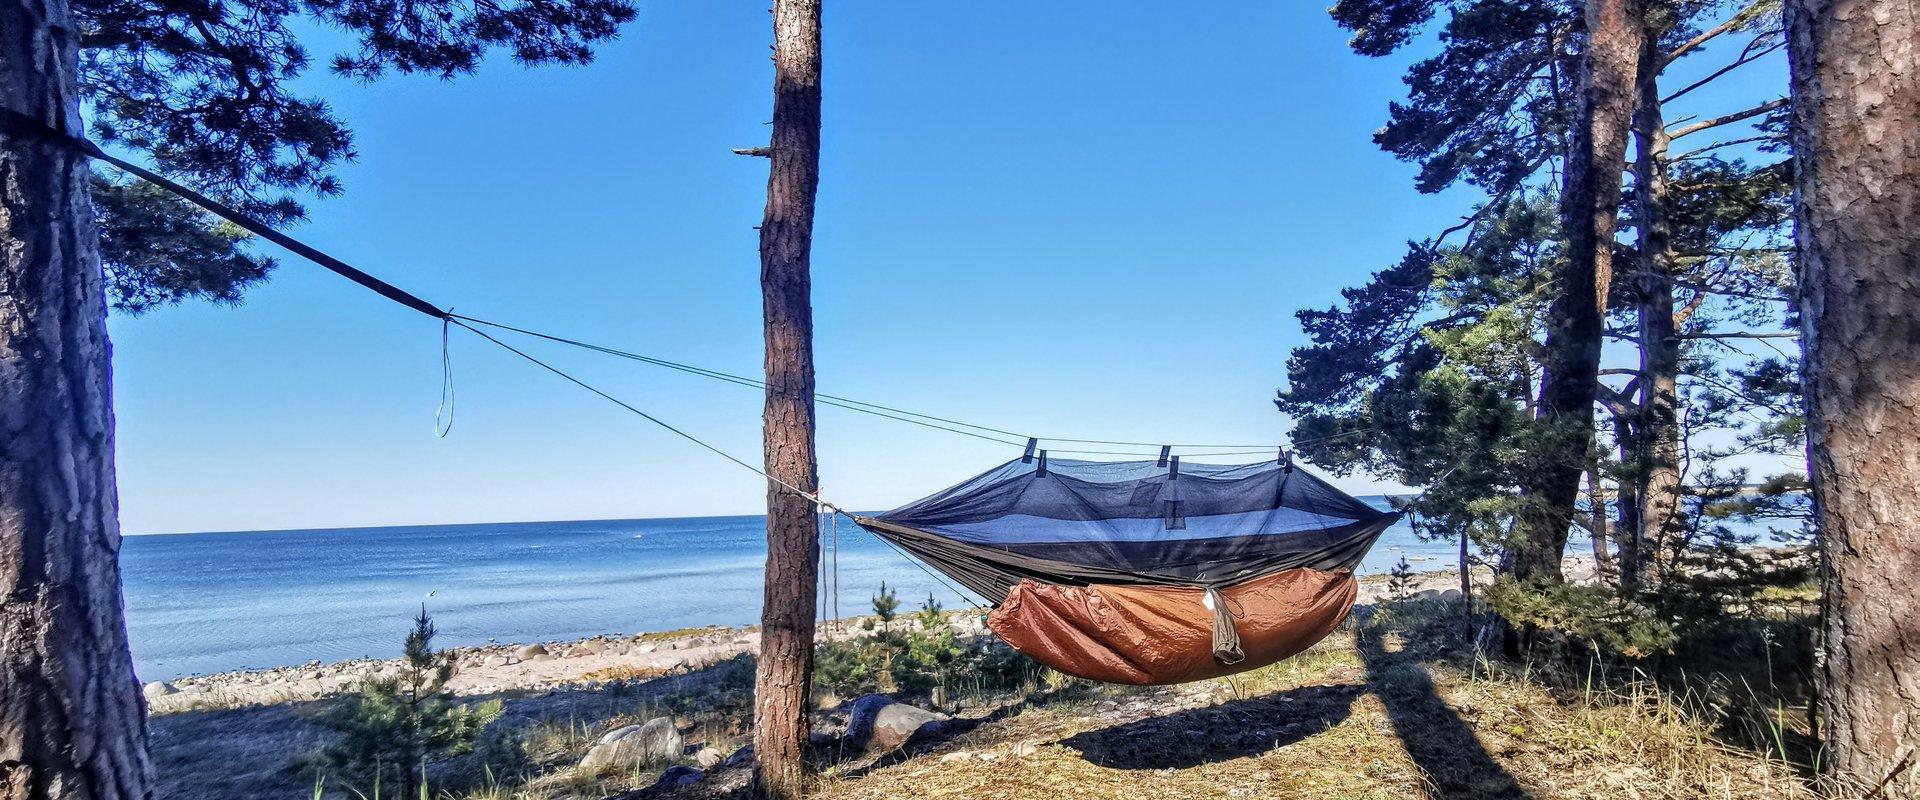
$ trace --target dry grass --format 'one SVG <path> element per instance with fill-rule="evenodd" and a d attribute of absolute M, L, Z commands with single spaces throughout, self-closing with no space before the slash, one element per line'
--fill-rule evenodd
<path fill-rule="evenodd" d="M 646 680 L 670 674 L 671 670 L 660 668 L 626 664 L 619 664 L 614 666 L 588 672 L 580 676 L 579 680 L 583 682 L 601 682 Z"/>
<path fill-rule="evenodd" d="M 1365 616 L 1296 658 L 1229 678 L 1169 689 L 1102 686 L 1048 676 L 1032 696 L 977 703 L 962 734 L 907 756 L 831 766 L 816 780 L 815 796 L 828 800 L 1011 800 L 1243 798 L 1268 797 L 1314 800 L 1386 800 L 1390 798 L 1601 798 L 1743 800 L 1811 800 L 1804 776 L 1807 736 L 1794 692 L 1774 686 L 1774 660 L 1793 660 L 1772 635 L 1746 635 L 1730 620 L 1727 641 L 1703 642 L 1677 655 L 1659 679 L 1615 667 L 1611 672 L 1563 655 L 1528 666 L 1501 665 L 1478 658 L 1461 635 L 1457 607 L 1412 602 Z M 446 800 L 595 800 L 650 785 L 659 770 L 588 776 L 571 766 L 609 728 L 671 713 L 689 724 L 689 739 L 728 752 L 746 741 L 752 663 L 740 661 L 681 676 L 604 675 L 602 685 L 510 698 L 497 745 L 473 756 Z M 298 705 L 156 717 L 156 752 L 172 798 L 302 796 L 311 779 L 287 770 L 288 759 L 317 745 L 318 736 Z"/>
<path fill-rule="evenodd" d="M 1117 723 L 1104 718 L 1089 704 L 1033 708 L 978 728 L 930 753 L 861 774 L 822 777 L 817 795 L 832 800 L 895 798 L 990 800 L 1060 800 L 1064 798 L 1320 798 L 1346 800 L 1381 798 L 1811 798 L 1800 771 L 1776 754 L 1728 745 L 1718 737 L 1723 722 L 1713 710 L 1675 698 L 1648 681 L 1555 690 L 1530 670 L 1479 666 L 1449 630 L 1451 619 L 1416 608 L 1355 623 L 1296 659 L 1212 684 L 1212 706 Z"/>

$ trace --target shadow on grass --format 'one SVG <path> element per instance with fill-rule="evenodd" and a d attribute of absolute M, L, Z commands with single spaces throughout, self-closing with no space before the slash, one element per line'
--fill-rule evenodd
<path fill-rule="evenodd" d="M 899 747 L 872 760 L 841 772 L 840 778 L 857 779 L 873 771 L 906 761 L 935 749 L 941 744 L 960 737 L 980 727 L 1003 720 L 1019 713 L 1034 704 L 1044 704 L 1045 698 L 1030 702 L 1009 702 L 980 717 L 956 717 L 936 726 L 930 726 L 914 736 Z M 837 739 L 829 743 L 817 744 L 808 747 L 808 757 L 816 770 L 834 764 L 857 763 L 866 755 L 849 747 L 842 741 Z"/>
<path fill-rule="evenodd" d="M 1350 715 L 1353 702 L 1366 690 L 1358 684 L 1301 687 L 1259 697 L 1144 719 L 1113 727 L 1080 733 L 1059 743 L 1079 751 L 1088 762 L 1108 768 L 1140 770 L 1183 769 L 1203 764 L 1255 756 L 1298 742 L 1340 724 Z"/>
<path fill-rule="evenodd" d="M 1471 727 L 1438 693 L 1432 675 L 1416 657 L 1388 650 L 1382 625 L 1374 620 L 1357 620 L 1356 647 L 1361 656 L 1370 688 L 1382 701 L 1390 721 L 1410 758 L 1426 775 L 1433 787 L 1429 796 L 1437 800 L 1480 798 L 1515 799 L 1531 797 L 1511 774 L 1486 751 Z"/>

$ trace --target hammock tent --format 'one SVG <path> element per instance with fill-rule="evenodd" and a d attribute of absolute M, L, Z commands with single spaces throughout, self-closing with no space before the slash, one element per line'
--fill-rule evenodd
<path fill-rule="evenodd" d="M 987 625 L 1012 646 L 1057 671 L 1105 682 L 1145 685 L 1180 683 L 1257 668 L 1300 652 L 1331 633 L 1349 613 L 1358 590 L 1353 571 L 1381 533 L 1400 516 L 1377 510 L 1282 459 L 1243 465 L 1180 464 L 1179 458 L 1117 462 L 1053 460 L 1043 454 L 1016 459 L 932 496 L 874 517 L 854 517 L 862 527 L 896 544 L 994 604 Z"/>

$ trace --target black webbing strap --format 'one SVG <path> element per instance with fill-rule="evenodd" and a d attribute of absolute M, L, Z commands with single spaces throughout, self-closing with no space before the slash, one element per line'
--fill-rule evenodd
<path fill-rule="evenodd" d="M 106 162 L 181 197 L 213 214 L 398 303 L 435 318 L 446 319 L 449 313 L 416 296 L 377 278 L 277 230 L 241 212 L 154 172 L 109 154 L 90 141 L 50 127 L 36 119 L 11 109 L 0 108 L 0 131 L 12 135 L 48 139 L 66 145 L 89 157 Z"/>

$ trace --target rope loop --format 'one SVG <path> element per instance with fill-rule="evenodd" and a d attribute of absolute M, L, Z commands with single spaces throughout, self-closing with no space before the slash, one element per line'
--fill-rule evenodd
<path fill-rule="evenodd" d="M 439 406 L 436 411 L 435 420 L 435 433 L 437 438 L 445 438 L 451 431 L 454 420 L 455 394 L 453 370 L 450 351 L 450 330 L 452 323 L 452 316 L 442 317 L 442 355 L 443 379 Z"/>

